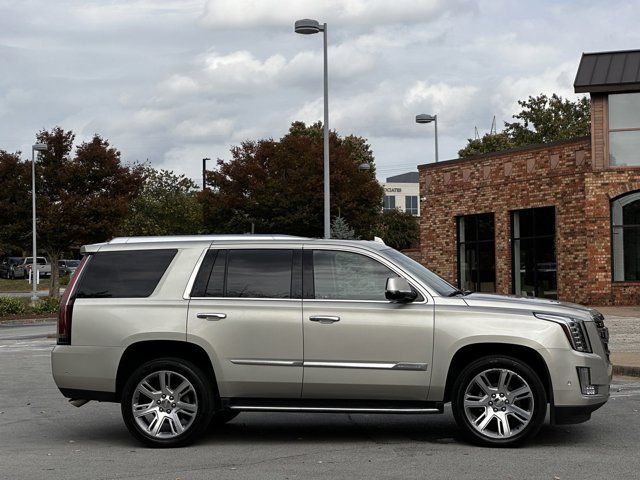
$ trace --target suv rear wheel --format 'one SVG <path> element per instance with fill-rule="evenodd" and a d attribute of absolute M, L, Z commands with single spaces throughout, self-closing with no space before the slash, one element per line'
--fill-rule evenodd
<path fill-rule="evenodd" d="M 515 358 L 503 356 L 488 356 L 475 361 L 463 370 L 453 387 L 452 406 L 455 419 L 467 439 L 477 444 L 489 446 L 514 446 L 537 433 L 544 422 L 547 406 L 547 400 L 544 387 L 538 375 L 526 364 Z"/>
<path fill-rule="evenodd" d="M 162 358 L 145 363 L 133 372 L 124 387 L 121 402 L 121 408 L 124 421 L 131 434 L 141 442 L 154 447 L 176 447 L 186 445 L 196 440 L 208 426 L 212 415 L 214 403 L 212 389 L 206 376 L 199 368 L 190 362 L 174 358 Z"/>

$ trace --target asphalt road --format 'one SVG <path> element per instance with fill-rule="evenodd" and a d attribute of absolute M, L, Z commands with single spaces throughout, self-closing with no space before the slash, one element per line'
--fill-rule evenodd
<path fill-rule="evenodd" d="M 475 447 L 460 440 L 450 411 L 438 416 L 314 415 L 246 413 L 191 447 L 172 450 L 146 449 L 133 441 L 122 424 L 118 405 L 92 402 L 78 409 L 69 405 L 55 387 L 50 372 L 51 339 L 42 338 L 54 328 L 40 325 L 28 327 L 0 327 L 0 479 L 212 479 L 312 479 L 316 478 L 347 479 L 604 479 L 640 479 L 640 380 L 616 379 L 612 399 L 585 424 L 559 427 L 546 426 L 531 444 L 517 449 L 491 449 Z"/>

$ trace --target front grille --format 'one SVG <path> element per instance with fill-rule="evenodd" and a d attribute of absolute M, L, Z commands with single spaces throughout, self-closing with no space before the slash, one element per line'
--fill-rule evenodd
<path fill-rule="evenodd" d="M 593 319 L 595 324 L 597 328 L 598 334 L 602 344 L 608 360 L 610 355 L 609 344 L 609 331 L 604 322 L 604 316 L 599 312 L 593 315 Z"/>

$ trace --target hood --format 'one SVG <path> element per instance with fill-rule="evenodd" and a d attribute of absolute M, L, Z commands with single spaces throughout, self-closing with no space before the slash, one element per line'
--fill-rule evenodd
<path fill-rule="evenodd" d="M 461 298 L 471 307 L 493 308 L 514 310 L 523 310 L 576 317 L 585 320 L 592 320 L 592 315 L 597 312 L 593 309 L 577 304 L 548 299 L 514 296 L 516 295 L 504 295 L 480 293 L 471 293 Z"/>

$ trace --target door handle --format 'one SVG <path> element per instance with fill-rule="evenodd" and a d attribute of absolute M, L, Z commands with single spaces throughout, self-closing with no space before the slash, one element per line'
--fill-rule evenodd
<path fill-rule="evenodd" d="M 211 321 L 215 321 L 220 320 L 226 318 L 226 314 L 222 313 L 197 313 L 197 318 L 201 319 L 205 319 Z"/>
<path fill-rule="evenodd" d="M 313 316 L 309 317 L 310 321 L 317 322 L 324 324 L 331 324 L 340 321 L 340 317 L 339 316 L 317 315 L 318 316 Z"/>

